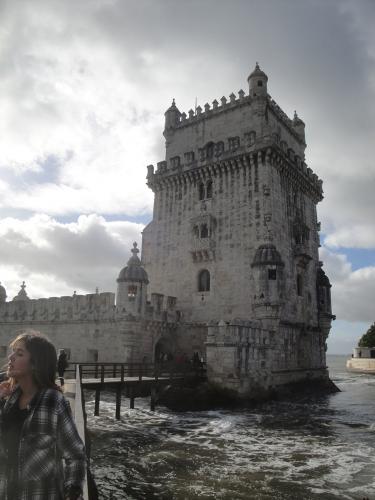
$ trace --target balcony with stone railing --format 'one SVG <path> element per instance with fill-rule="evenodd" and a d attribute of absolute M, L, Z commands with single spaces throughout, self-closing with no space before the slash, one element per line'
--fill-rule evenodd
<path fill-rule="evenodd" d="M 190 252 L 191 252 L 192 256 L 194 262 L 200 262 L 211 261 L 215 259 L 215 253 L 216 243 L 212 238 L 208 237 L 206 238 L 197 238 L 193 240 Z"/>

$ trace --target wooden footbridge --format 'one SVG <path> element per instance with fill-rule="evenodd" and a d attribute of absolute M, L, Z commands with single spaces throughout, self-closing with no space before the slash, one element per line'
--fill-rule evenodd
<path fill-rule="evenodd" d="M 122 398 L 128 398 L 130 408 L 134 408 L 135 397 L 150 397 L 150 409 L 154 410 L 160 393 L 168 386 L 175 385 L 185 385 L 193 381 L 199 382 L 205 379 L 205 366 L 186 363 L 177 364 L 173 363 L 158 364 L 144 363 L 78 363 L 73 369 L 80 381 L 81 388 L 95 391 L 94 415 L 99 416 L 101 394 L 103 390 L 115 391 L 115 419 L 120 419 Z M 67 392 L 70 392 L 71 381 L 66 379 Z M 84 396 L 82 400 L 84 405 Z"/>

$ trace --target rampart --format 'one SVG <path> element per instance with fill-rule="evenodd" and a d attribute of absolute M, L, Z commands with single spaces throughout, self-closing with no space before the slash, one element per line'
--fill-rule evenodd
<path fill-rule="evenodd" d="M 130 314 L 125 310 L 120 310 L 116 308 L 115 299 L 115 294 L 111 292 L 105 292 L 93 294 L 53 297 L 36 299 L 16 300 L 0 304 L 0 323 L 18 323 L 23 322 L 28 323 L 59 322 L 94 321 L 113 320 L 126 318 Z M 152 294 L 151 301 L 147 303 L 146 314 L 143 319 L 173 323 L 179 319 L 179 311 L 176 310 L 176 298 L 162 295 L 164 294 Z"/>

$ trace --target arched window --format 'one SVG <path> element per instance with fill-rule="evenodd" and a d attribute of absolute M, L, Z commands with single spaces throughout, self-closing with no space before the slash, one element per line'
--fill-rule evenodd
<path fill-rule="evenodd" d="M 212 143 L 208 143 L 206 147 L 206 158 L 208 159 L 212 159 L 214 152 L 214 144 L 211 142 Z"/>
<path fill-rule="evenodd" d="M 208 238 L 209 234 L 208 228 L 207 224 L 202 224 L 201 229 L 201 233 L 200 237 L 203 238 Z"/>
<path fill-rule="evenodd" d="M 200 183 L 199 186 L 199 200 L 203 200 L 205 197 L 205 187 L 203 183 Z"/>
<path fill-rule="evenodd" d="M 303 279 L 301 274 L 298 274 L 297 277 L 297 292 L 298 296 L 302 296 L 303 294 Z"/>
<path fill-rule="evenodd" d="M 219 142 L 215 144 L 215 156 L 221 156 L 224 151 L 224 143 L 221 141 L 219 141 Z"/>
<path fill-rule="evenodd" d="M 206 197 L 207 199 L 212 198 L 212 181 L 208 181 L 206 187 Z"/>
<path fill-rule="evenodd" d="M 208 270 L 201 270 L 198 276 L 198 291 L 201 292 L 209 291 L 210 289 L 210 274 Z"/>

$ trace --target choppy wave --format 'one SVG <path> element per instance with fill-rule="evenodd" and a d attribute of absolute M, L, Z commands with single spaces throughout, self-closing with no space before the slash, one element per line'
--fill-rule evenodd
<path fill-rule="evenodd" d="M 92 467 L 100 493 L 100 499 L 159 499 L 163 500 L 218 499 L 230 500 L 241 499 L 277 500 L 334 499 L 360 500 L 365 496 L 375 500 L 374 468 L 375 464 L 375 425 L 374 421 L 375 399 L 375 385 L 349 382 L 354 375 L 344 373 L 343 380 L 339 384 L 343 392 L 323 398 L 297 403 L 280 402 L 265 404 L 253 410 L 239 411 L 218 411 L 175 413 L 161 407 L 154 412 L 149 411 L 148 399 L 138 399 L 134 410 L 123 408 L 119 422 L 114 419 L 114 394 L 106 394 L 101 406 L 101 417 L 93 417 L 93 402 L 89 400 L 87 406 L 89 428 L 92 433 Z M 368 397 L 358 404 L 358 387 L 362 387 Z"/>

